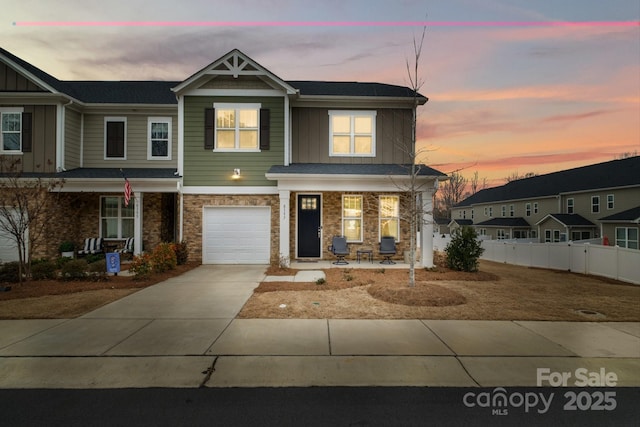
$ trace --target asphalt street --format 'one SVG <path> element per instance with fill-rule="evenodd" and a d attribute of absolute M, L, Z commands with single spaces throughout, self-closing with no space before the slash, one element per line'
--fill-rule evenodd
<path fill-rule="evenodd" d="M 506 388 L 507 406 L 492 406 L 491 399 L 485 401 L 483 396 L 495 396 L 497 390 L 488 388 L 361 387 L 309 387 L 305 388 L 271 388 L 109 389 L 74 390 L 10 389 L 0 390 L 0 426 L 278 426 L 561 426 L 626 426 L 637 425 L 640 414 L 637 404 L 640 398 L 640 388 Z M 594 408 L 595 397 L 608 391 L 615 392 L 615 407 L 606 410 Z M 576 410 L 567 409 L 572 392 L 577 395 Z M 546 410 L 539 400 L 532 399 L 536 395 L 552 401 Z"/>

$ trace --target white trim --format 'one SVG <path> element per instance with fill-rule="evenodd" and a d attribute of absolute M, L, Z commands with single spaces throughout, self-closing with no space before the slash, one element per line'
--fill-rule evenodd
<path fill-rule="evenodd" d="M 0 154 L 5 155 L 19 155 L 23 154 L 22 140 L 23 126 L 22 119 L 22 115 L 24 112 L 24 107 L 0 107 Z M 19 142 L 20 146 L 19 150 L 4 150 L 4 144 L 2 136 L 2 114 L 20 114 L 20 125 Z M 32 125 L 33 128 L 33 122 Z"/>
<path fill-rule="evenodd" d="M 96 179 L 74 178 L 67 178 L 63 187 L 58 191 L 63 193 L 86 192 L 121 193 L 123 189 L 124 182 L 122 178 L 116 179 Z M 145 180 L 129 179 L 131 185 L 136 191 L 147 192 L 164 192 L 175 193 L 179 178 L 171 179 L 163 178 L 161 179 L 153 179 Z"/>
<path fill-rule="evenodd" d="M 172 117 L 167 116 L 165 117 L 148 117 L 147 122 L 147 160 L 156 161 L 163 161 L 172 160 Z M 152 134 L 151 136 L 152 128 L 152 123 L 167 123 L 168 127 L 167 152 L 167 156 L 152 156 Z"/>
<path fill-rule="evenodd" d="M 127 117 L 123 116 L 105 116 L 103 124 L 103 152 L 105 161 L 110 161 L 127 160 L 127 136 L 128 130 L 127 121 Z M 107 157 L 107 122 L 124 122 L 124 150 L 123 157 Z"/>
<path fill-rule="evenodd" d="M 284 166 L 289 166 L 292 149 L 291 148 L 292 143 L 291 138 L 292 131 L 291 130 L 291 119 L 290 121 L 291 111 L 289 97 L 285 95 L 284 100 L 284 162 Z"/>
<path fill-rule="evenodd" d="M 606 197 L 606 201 L 607 205 L 606 209 L 609 210 L 614 210 L 615 208 L 615 194 L 607 194 Z M 611 201 L 612 207 L 609 207 L 609 197 L 611 197 Z"/>
<path fill-rule="evenodd" d="M 216 96 L 220 97 L 227 96 L 233 96 L 262 97 L 282 97 L 284 92 L 273 89 L 192 89 L 183 93 L 184 96 Z"/>
<path fill-rule="evenodd" d="M 592 195 L 590 199 L 590 213 L 595 214 L 599 214 L 601 211 L 600 195 Z M 596 206 L 596 204 L 594 204 L 594 199 L 597 199 L 597 206 L 598 210 L 596 211 L 594 210 L 594 206 Z"/>
<path fill-rule="evenodd" d="M 138 208 L 139 198 L 137 194 L 132 196 L 134 211 L 132 217 L 122 217 L 122 211 L 124 208 L 124 196 L 120 194 L 106 194 L 99 196 L 99 213 L 98 217 L 99 221 L 99 236 L 106 240 L 120 240 L 129 237 L 136 237 L 136 212 Z M 103 236 L 103 219 L 102 212 L 103 200 L 107 198 L 113 198 L 118 200 L 118 211 L 116 217 L 111 216 L 105 218 L 117 219 L 117 237 L 109 237 Z M 122 236 L 122 221 L 125 219 L 134 219 L 134 236 Z"/>
<path fill-rule="evenodd" d="M 81 113 L 80 132 L 80 150 L 79 157 L 80 155 L 79 163 L 79 167 L 84 167 L 84 134 L 85 116 L 84 112 Z"/>
<path fill-rule="evenodd" d="M 178 138 L 177 157 L 178 155 L 177 164 L 177 172 L 179 176 L 183 176 L 184 166 L 184 96 L 177 96 L 178 100 Z"/>
<path fill-rule="evenodd" d="M 215 111 L 214 124 L 214 152 L 240 152 L 244 153 L 249 152 L 260 152 L 260 115 L 261 103 L 214 103 L 213 107 Z M 234 110 L 235 114 L 234 143 L 234 148 L 218 148 L 217 135 L 218 137 L 217 116 L 219 110 Z M 256 147 L 252 148 L 240 148 L 240 128 L 238 110 L 255 110 L 257 117 L 255 132 L 256 132 Z M 253 130 L 253 128 L 243 128 L 247 130 Z"/>
<path fill-rule="evenodd" d="M 397 203 L 397 215 L 394 217 L 383 217 L 389 219 L 396 219 L 396 235 L 392 237 L 396 238 L 396 242 L 401 242 L 400 223 L 400 196 L 396 194 L 380 194 L 378 197 L 378 242 L 383 237 L 381 228 L 382 226 L 382 206 L 381 199 L 386 197 L 395 199 Z"/>
<path fill-rule="evenodd" d="M 342 236 L 346 236 L 345 237 L 349 243 L 363 243 L 364 227 L 364 200 L 363 195 L 359 194 L 343 194 L 341 200 L 341 230 Z M 360 235 L 358 239 L 354 240 L 349 240 L 346 235 L 344 230 L 345 226 L 345 219 L 350 220 L 360 220 Z M 345 202 L 344 202 L 347 197 L 355 198 L 359 198 L 360 202 L 360 213 L 359 217 L 353 216 L 349 216 L 345 217 L 344 213 L 345 209 Z"/>
<path fill-rule="evenodd" d="M 248 186 L 244 187 L 236 186 L 185 186 L 181 189 L 183 194 L 194 195 L 206 195 L 210 194 L 215 195 L 217 194 L 222 195 L 277 195 L 279 191 L 278 187 L 272 186 L 269 187 L 265 186 Z"/>
<path fill-rule="evenodd" d="M 376 157 L 376 123 L 377 111 L 373 110 L 328 110 L 329 120 L 329 157 Z M 338 153 L 334 153 L 333 146 L 333 138 L 334 134 L 333 129 L 333 118 L 337 116 L 348 116 L 350 120 L 350 152 L 346 154 Z M 365 117 L 370 118 L 372 122 L 371 137 L 371 153 L 355 153 L 355 139 L 356 135 L 354 122 L 356 117 Z"/>
<path fill-rule="evenodd" d="M 380 192 L 389 192 L 398 193 L 400 188 L 404 188 L 410 184 L 411 177 L 407 175 L 392 176 L 382 175 L 360 175 L 338 174 L 333 175 L 319 174 L 266 174 L 267 179 L 272 180 L 277 180 L 278 184 L 278 189 L 282 190 L 299 191 L 354 191 L 365 192 L 369 191 Z M 431 176 L 421 176 L 417 182 L 421 185 L 427 186 L 429 182 L 437 179 L 437 177 Z"/>
<path fill-rule="evenodd" d="M 289 205 L 291 192 L 286 190 L 278 191 L 279 195 L 280 218 L 279 219 L 279 255 L 281 263 L 285 263 L 287 267 L 290 265 L 290 228 Z M 296 234 L 296 242 L 297 240 L 297 232 Z"/>

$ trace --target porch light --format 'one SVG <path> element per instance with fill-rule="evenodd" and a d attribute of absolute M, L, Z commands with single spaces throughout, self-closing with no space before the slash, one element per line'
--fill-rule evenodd
<path fill-rule="evenodd" d="M 240 179 L 240 174 L 241 172 L 239 168 L 235 168 L 233 171 L 232 179 L 236 180 L 239 179 Z"/>

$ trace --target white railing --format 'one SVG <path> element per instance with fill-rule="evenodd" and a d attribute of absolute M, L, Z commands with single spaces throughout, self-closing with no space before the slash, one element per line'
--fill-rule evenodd
<path fill-rule="evenodd" d="M 588 243 L 584 244 L 572 242 L 566 243 L 515 243 L 498 240 L 484 240 L 481 245 L 485 250 L 481 259 L 517 265 L 547 268 L 601 276 L 640 285 L 640 250 L 598 245 Z"/>

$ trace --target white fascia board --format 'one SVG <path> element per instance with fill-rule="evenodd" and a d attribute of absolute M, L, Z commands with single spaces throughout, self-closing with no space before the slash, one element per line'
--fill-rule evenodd
<path fill-rule="evenodd" d="M 199 195 L 203 194 L 206 195 L 278 195 L 278 188 L 274 186 L 184 186 L 181 191 L 182 194 Z"/>
<path fill-rule="evenodd" d="M 281 91 L 273 89 L 193 89 L 183 93 L 182 95 L 187 96 L 240 96 L 263 97 L 283 97 L 284 93 Z"/>
<path fill-rule="evenodd" d="M 68 178 L 60 190 L 61 193 L 70 192 L 105 192 L 124 192 L 124 179 L 92 179 Z M 151 179 L 147 180 L 143 179 L 138 180 L 129 178 L 129 181 L 134 192 L 170 192 L 174 193 L 178 192 L 178 184 L 182 178 L 177 178 L 173 179 L 169 178 Z"/>
<path fill-rule="evenodd" d="M 73 98 L 60 93 L 26 92 L 13 92 L 9 93 L 0 93 L 0 100 L 6 103 L 24 104 L 27 99 L 28 103 L 34 105 L 50 105 L 54 103 L 73 101 L 74 103 L 81 104 L 81 103 Z"/>
<path fill-rule="evenodd" d="M 358 175 L 340 174 L 332 175 L 310 174 L 266 174 L 267 179 L 278 181 L 278 190 L 301 191 L 345 191 L 404 192 L 408 191 L 408 185 L 410 182 L 410 177 L 406 175 Z M 429 183 L 434 181 L 438 178 L 434 176 L 420 176 L 416 185 L 418 192 L 422 188 L 428 188 Z"/>

